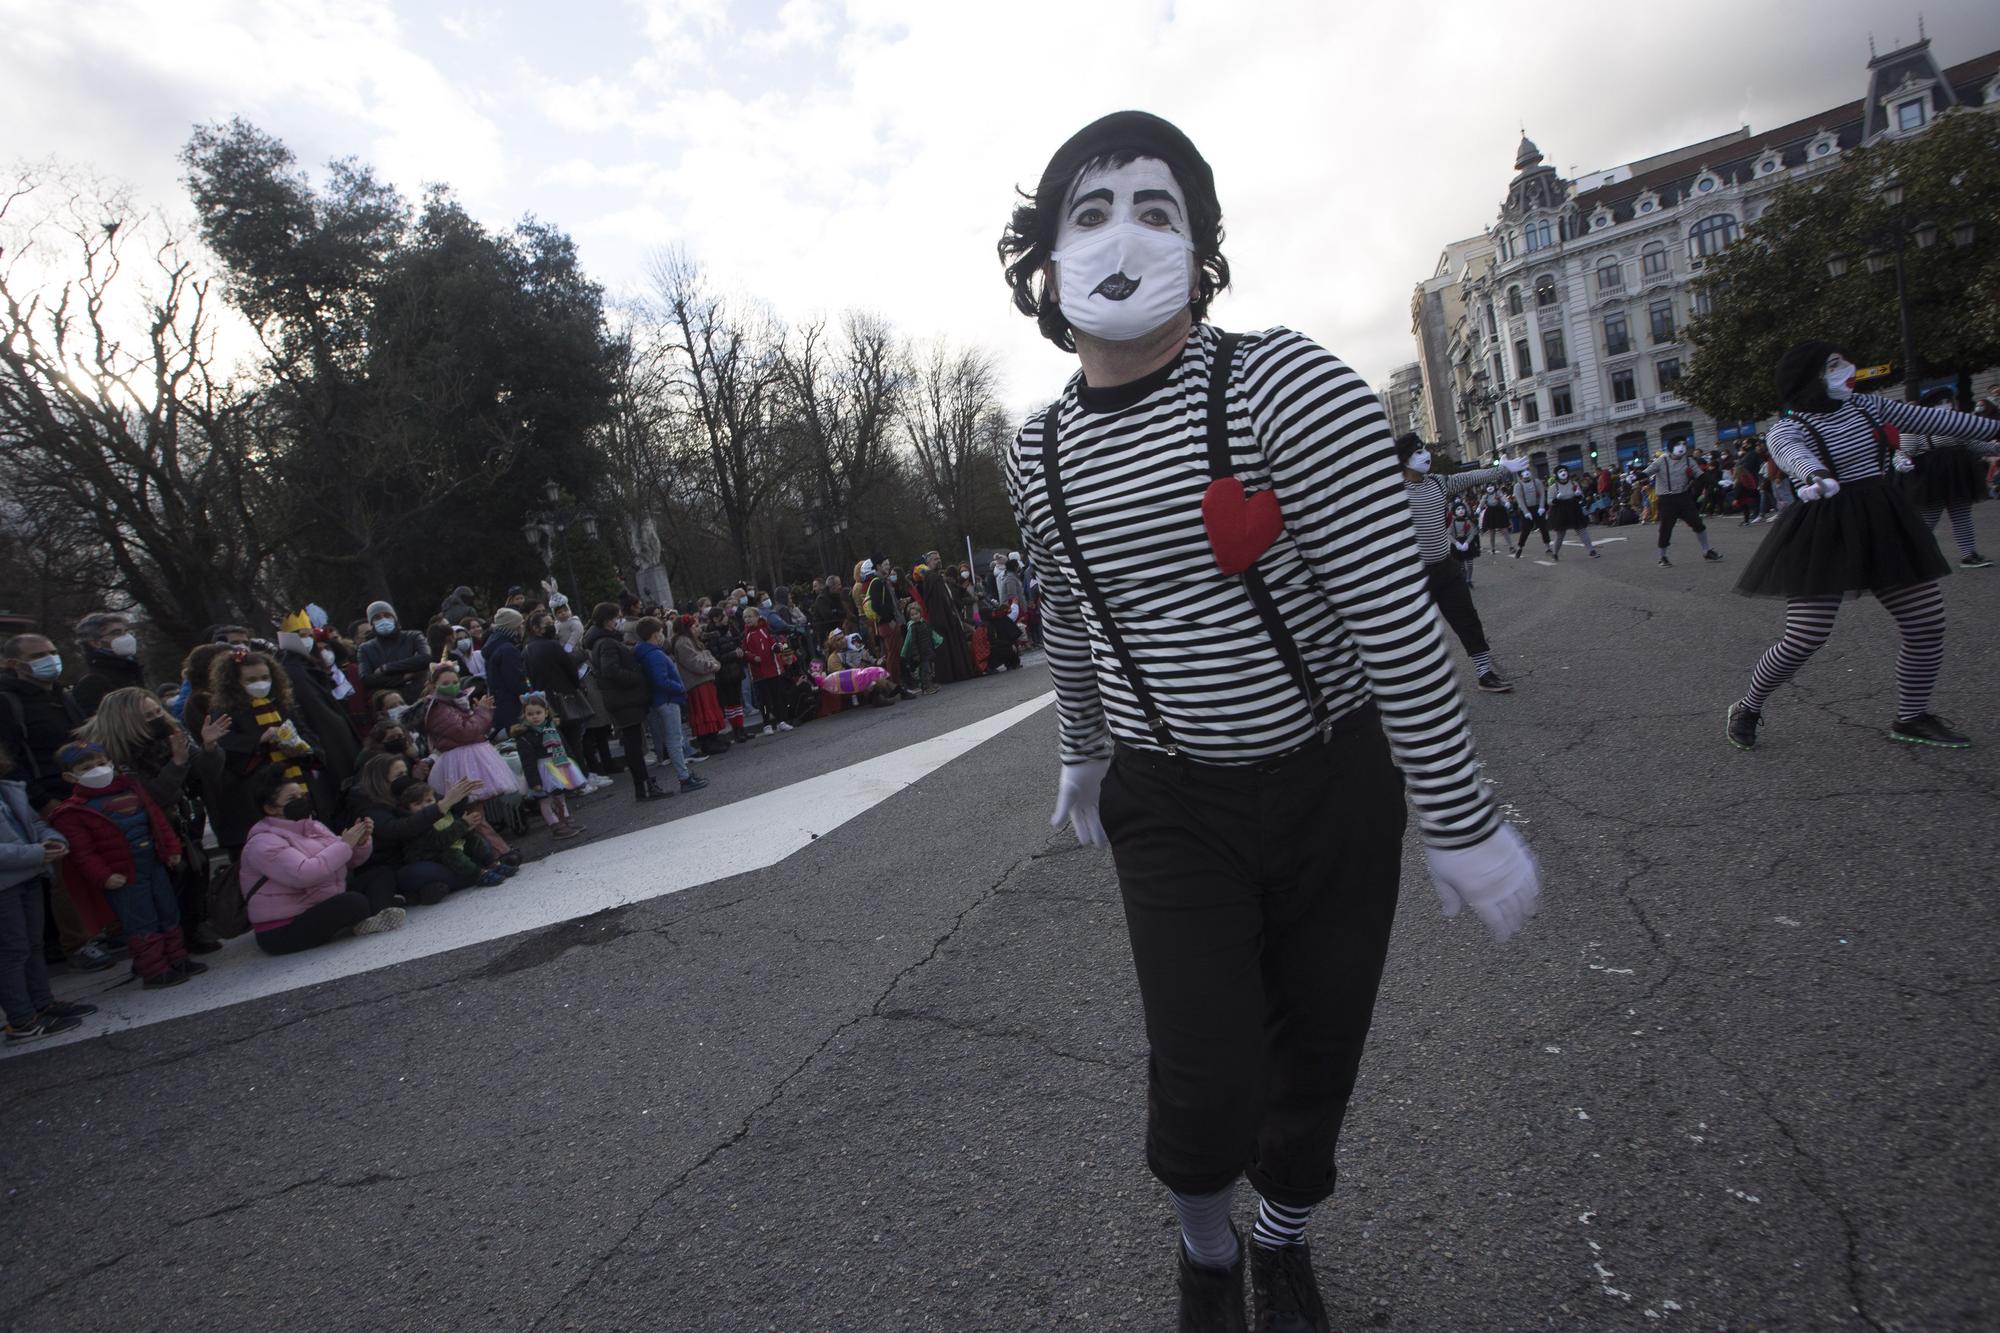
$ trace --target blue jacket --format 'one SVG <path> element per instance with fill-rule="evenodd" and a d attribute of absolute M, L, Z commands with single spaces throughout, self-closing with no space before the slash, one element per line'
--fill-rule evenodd
<path fill-rule="evenodd" d="M 525 659 L 515 632 L 510 630 L 492 630 L 487 636 L 483 651 L 486 667 L 486 680 L 495 703 L 494 730 L 503 737 L 520 717 L 522 695 L 528 687 Z"/>
<path fill-rule="evenodd" d="M 651 706 L 656 708 L 666 704 L 684 705 L 687 697 L 683 681 L 676 666 L 662 647 L 649 642 L 641 642 L 634 650 L 651 686 Z"/>
<path fill-rule="evenodd" d="M 24 783 L 17 781 L 0 781 L 0 829 L 0 890 L 31 881 L 43 873 L 46 864 L 40 843 L 50 840 L 67 843 L 67 839 L 46 823 L 29 804 Z"/>

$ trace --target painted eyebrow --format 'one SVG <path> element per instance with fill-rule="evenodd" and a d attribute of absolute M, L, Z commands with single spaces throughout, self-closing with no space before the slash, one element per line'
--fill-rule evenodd
<path fill-rule="evenodd" d="M 1107 188 L 1101 188 L 1080 196 L 1072 202 L 1071 208 L 1075 208 L 1086 202 L 1099 201 L 1108 204 L 1113 202 L 1112 192 Z"/>
<path fill-rule="evenodd" d="M 1157 201 L 1163 201 L 1171 203 L 1179 207 L 1180 200 L 1169 191 L 1157 189 L 1147 189 L 1134 192 L 1133 201 L 1135 205 Z"/>

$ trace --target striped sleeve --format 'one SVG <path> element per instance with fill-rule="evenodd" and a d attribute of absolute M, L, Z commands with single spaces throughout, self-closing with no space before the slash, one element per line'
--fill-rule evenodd
<path fill-rule="evenodd" d="M 1793 420 L 1785 419 L 1773 425 L 1767 436 L 1767 446 L 1772 457 L 1794 482 L 1808 482 L 1817 474 L 1828 471 L 1828 467 L 1814 449 L 1807 431 Z"/>
<path fill-rule="evenodd" d="M 1491 481 L 1496 482 L 1504 476 L 1508 475 L 1505 469 L 1496 468 L 1457 473 L 1443 479 L 1447 496 L 1456 496 Z"/>
<path fill-rule="evenodd" d="M 1958 437 L 1973 440 L 1992 440 L 2000 437 L 2000 420 L 1943 408 L 1931 408 L 1875 395 L 1866 395 L 1867 402 L 1875 409 L 1876 414 L 1907 434 L 1927 434 Z"/>
<path fill-rule="evenodd" d="M 1443 849 L 1473 845 L 1497 832 L 1500 814 L 1485 784 L 1434 605 L 1428 595 L 1390 430 L 1379 401 L 1359 376 L 1325 349 L 1289 330 L 1275 330 L 1245 348 L 1242 363 L 1247 407 L 1291 536 L 1341 618 L 1356 651 L 1426 843 Z"/>
<path fill-rule="evenodd" d="M 1042 415 L 1036 414 L 1022 430 L 1009 453 L 1006 482 L 1010 508 L 1038 576 L 1040 634 L 1057 695 L 1060 759 L 1065 765 L 1111 757 L 1112 743 L 1101 701 L 1088 632 L 1063 566 L 1053 557 L 1028 511 L 1021 474 L 1021 455 L 1031 428 L 1038 448 Z"/>

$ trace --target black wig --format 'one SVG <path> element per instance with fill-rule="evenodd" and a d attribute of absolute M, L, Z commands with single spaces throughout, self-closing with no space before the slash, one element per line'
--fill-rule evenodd
<path fill-rule="evenodd" d="M 1197 269 L 1197 293 L 1191 304 L 1194 321 L 1202 322 L 1213 298 L 1229 284 L 1229 264 L 1220 252 L 1223 230 L 1212 170 L 1185 134 L 1164 119 L 1139 111 L 1123 111 L 1100 118 L 1071 137 L 1051 158 L 1032 194 L 1023 191 L 997 247 L 1017 309 L 1036 318 L 1043 335 L 1067 352 L 1076 350 L 1072 332 L 1045 278 L 1070 189 L 1083 171 L 1099 165 L 1120 166 L 1143 156 L 1164 161 L 1185 193 Z"/>

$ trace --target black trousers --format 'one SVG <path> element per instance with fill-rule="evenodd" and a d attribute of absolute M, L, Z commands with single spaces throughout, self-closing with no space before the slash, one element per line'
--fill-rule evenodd
<path fill-rule="evenodd" d="M 1656 494 L 1656 505 L 1658 516 L 1658 547 L 1663 550 L 1669 546 L 1672 529 L 1676 521 L 1684 522 L 1691 531 L 1698 533 L 1706 530 L 1694 494 L 1687 492 L 1675 494 Z"/>
<path fill-rule="evenodd" d="M 318 902 L 283 926 L 254 933 L 259 948 L 268 954 L 281 955 L 299 952 L 326 944 L 378 910 L 361 893 L 348 891 Z"/>
<path fill-rule="evenodd" d="M 1522 526 L 1519 535 L 1524 544 L 1528 529 L 1532 528 L 1538 531 L 1545 545 L 1551 544 L 1551 532 L 1546 515 L 1529 510 L 1522 510 Z"/>
<path fill-rule="evenodd" d="M 1261 1196 L 1290 1207 L 1310 1207 L 1334 1192 L 1334 1152 L 1372 1016 L 1396 903 L 1405 812 L 1403 786 L 1371 706 L 1338 721 L 1330 742 L 1267 765 L 1236 767 L 1205 765 L 1121 747 L 1103 783 L 1100 809 L 1116 865 L 1149 1039 L 1147 1160 L 1154 1176 L 1179 1193 L 1212 1194 L 1245 1173 Z"/>
<path fill-rule="evenodd" d="M 1460 639 L 1469 654 L 1476 656 L 1489 650 L 1481 622 L 1473 603 L 1470 586 L 1461 562 L 1448 558 L 1424 565 L 1428 590 L 1441 615 Z"/>

